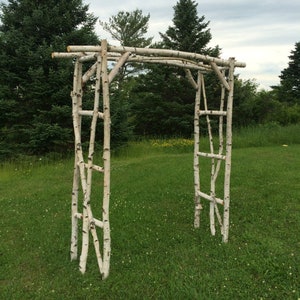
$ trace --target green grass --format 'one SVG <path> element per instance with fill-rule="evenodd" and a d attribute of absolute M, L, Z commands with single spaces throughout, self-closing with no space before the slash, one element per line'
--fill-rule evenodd
<path fill-rule="evenodd" d="M 82 276 L 78 269 L 78 261 L 70 262 L 69 257 L 70 223 L 70 210 L 73 163 L 71 159 L 54 162 L 36 160 L 4 164 L 0 169 L 0 299 L 298 299 L 300 295 L 299 285 L 300 249 L 299 233 L 300 219 L 300 144 L 282 146 L 282 142 L 263 147 L 236 148 L 233 152 L 231 190 L 231 225 L 228 245 L 222 243 L 219 231 L 215 237 L 210 236 L 208 214 L 208 203 L 204 203 L 200 229 L 193 229 L 193 188 L 192 153 L 185 150 L 190 149 L 187 141 L 147 141 L 133 144 L 113 158 L 112 168 L 111 219 L 112 251 L 110 277 L 105 281 L 101 281 L 93 248 L 90 248 L 86 274 Z M 93 204 L 98 200 L 101 175 L 95 176 Z M 100 217 L 100 205 L 96 203 L 93 207 L 94 217 Z"/>
<path fill-rule="evenodd" d="M 233 144 L 235 148 L 270 146 L 273 145 L 285 145 L 300 144 L 300 124 L 295 124 L 283 127 L 275 123 L 267 123 L 269 124 L 260 125 L 253 127 L 248 127 L 236 130 L 233 131 Z"/>

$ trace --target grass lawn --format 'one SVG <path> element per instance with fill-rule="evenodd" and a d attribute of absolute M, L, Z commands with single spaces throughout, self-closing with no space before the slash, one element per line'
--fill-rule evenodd
<path fill-rule="evenodd" d="M 200 229 L 193 229 L 193 185 L 192 152 L 183 151 L 154 151 L 154 147 L 145 147 L 146 153 L 138 155 L 133 146 L 114 158 L 112 165 L 111 218 L 112 251 L 110 275 L 107 280 L 102 281 L 98 270 L 93 246 L 90 247 L 86 274 L 82 275 L 78 269 L 78 261 L 70 262 L 69 256 L 71 195 L 73 164 L 72 159 L 49 162 L 44 159 L 19 163 L 4 164 L 0 169 L 0 299 L 298 299 L 300 295 L 300 258 L 300 201 L 300 145 L 264 147 L 238 148 L 233 150 L 231 190 L 231 225 L 228 244 L 221 243 L 219 228 L 216 237 L 211 237 L 209 227 L 209 204 L 204 202 Z M 94 183 L 93 213 L 100 219 L 100 206 L 96 203 L 101 191 L 101 175 L 96 175 Z"/>

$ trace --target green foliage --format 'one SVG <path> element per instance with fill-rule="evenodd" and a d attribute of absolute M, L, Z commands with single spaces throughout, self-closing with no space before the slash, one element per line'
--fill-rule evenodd
<path fill-rule="evenodd" d="M 202 53 L 208 54 L 208 50 L 207 45 L 210 41 L 212 37 L 209 29 L 207 28 L 210 22 L 205 22 L 205 16 L 198 17 L 197 12 L 197 8 L 198 4 L 194 1 L 190 0 L 179 0 L 174 7 L 173 26 L 169 26 L 165 34 L 160 33 L 164 44 L 166 48 L 177 50 L 191 52 Z"/>
<path fill-rule="evenodd" d="M 70 121 L 71 109 L 70 100 L 73 66 L 71 61 L 65 60 L 53 60 L 50 55 L 54 51 L 65 51 L 67 44 L 97 44 L 97 38 L 93 30 L 96 20 L 94 16 L 88 12 L 88 7 L 78 0 L 58 1 L 36 1 L 22 0 L 12 1 L 1 4 L 0 46 L 1 50 L 0 59 L 0 68 L 4 71 L 0 73 L 0 114 L 5 117 L 0 120 L 1 148 L 1 153 L 14 154 L 20 151 L 27 151 L 31 153 L 44 153 L 55 149 L 61 151 L 65 150 L 66 146 L 72 139 L 72 126 Z"/>
<path fill-rule="evenodd" d="M 181 69 L 162 66 L 149 66 L 147 71 L 136 79 L 137 83 L 132 91 L 131 99 L 133 99 L 132 114 L 132 118 L 135 134 L 139 135 L 162 136 L 176 136 L 191 137 L 193 130 L 193 121 L 195 92 L 185 77 L 184 73 Z M 163 41 L 154 46 L 177 50 L 219 55 L 219 48 L 211 49 L 206 47 L 211 38 L 210 30 L 206 28 L 210 22 L 204 22 L 204 16 L 199 18 L 197 15 L 197 4 L 193 1 L 179 1 L 174 8 L 174 16 L 173 20 L 174 26 L 169 27 L 165 34 L 160 33 Z M 217 77 L 208 75 L 208 86 L 217 86 L 212 89 L 207 89 L 211 109 L 213 109 L 220 96 L 220 90 Z"/>
<path fill-rule="evenodd" d="M 185 77 L 180 77 L 169 68 L 157 65 L 158 66 L 151 66 L 149 71 L 145 74 L 141 74 L 136 80 L 136 84 L 132 91 L 131 98 L 133 102 L 132 110 L 134 127 L 135 134 L 140 135 L 165 136 L 179 136 L 190 137 L 193 131 L 193 116 L 195 92 L 194 91 Z"/>
<path fill-rule="evenodd" d="M 296 124 L 300 122 L 300 111 L 299 104 L 281 100 L 280 95 L 283 91 L 279 91 L 278 87 L 273 87 L 273 89 L 269 91 L 263 90 L 258 91 L 256 81 L 246 80 L 244 81 L 236 78 L 235 83 L 233 118 L 233 127 L 246 127 L 261 124 L 277 123 L 278 124 L 284 126 L 291 124 Z"/>
<path fill-rule="evenodd" d="M 109 22 L 105 22 L 99 21 L 104 30 L 110 33 L 113 39 L 118 41 L 122 46 L 140 47 L 142 48 L 147 47 L 151 44 L 153 37 L 147 38 L 146 36 L 148 29 L 148 25 L 150 17 L 150 14 L 144 16 L 142 10 L 137 9 L 131 12 L 120 11 L 117 15 L 114 15 L 109 18 Z M 127 63 L 119 69 L 119 73 L 117 77 L 117 87 L 122 90 L 124 82 L 128 77 L 138 74 L 143 68 L 141 64 Z"/>
<path fill-rule="evenodd" d="M 129 103 L 128 95 L 129 83 L 127 80 L 127 85 L 123 83 L 123 90 L 118 89 L 113 92 L 110 98 L 111 104 L 111 140 L 112 148 L 115 150 L 122 146 L 126 145 L 128 141 L 132 138 L 132 127 L 129 121 L 130 101 Z"/>
<path fill-rule="evenodd" d="M 146 47 L 150 45 L 153 38 L 146 38 L 145 36 L 148 30 L 148 23 L 150 18 L 150 14 L 144 16 L 141 10 L 137 9 L 131 12 L 119 11 L 116 16 L 115 14 L 109 18 L 109 22 L 100 22 L 103 29 L 110 33 L 112 37 L 116 40 L 123 46 L 142 47 Z"/>
<path fill-rule="evenodd" d="M 300 102 L 300 46 L 300 42 L 295 43 L 295 49 L 291 51 L 291 55 L 289 57 L 290 60 L 287 68 L 281 71 L 280 79 L 281 79 L 279 87 L 273 87 L 278 90 L 278 96 L 280 102 L 284 102 L 292 104 L 299 104 Z"/>
<path fill-rule="evenodd" d="M 93 31 L 97 19 L 88 12 L 88 5 L 83 5 L 81 0 L 63 1 L 47 1 L 11 0 L 0 5 L 0 116 L 0 157 L 5 158 L 22 153 L 41 155 L 53 151 L 61 153 L 66 152 L 73 148 L 73 141 L 70 92 L 72 88 L 73 64 L 71 60 L 53 60 L 50 53 L 54 51 L 64 51 L 68 44 L 98 44 L 98 39 Z M 133 137 L 150 136 L 170 137 L 179 136 L 188 138 L 192 137 L 195 92 L 186 79 L 182 69 L 157 65 L 140 65 L 126 63 L 111 86 L 112 148 L 121 146 Z M 248 128 L 258 124 L 265 126 L 298 124 L 300 120 L 299 91 L 299 62 L 300 46 L 299 41 L 291 53 L 289 65 L 280 75 L 281 84 L 270 91 L 258 91 L 256 81 L 235 78 L 233 124 L 235 128 Z M 174 7 L 173 23 L 161 37 L 162 41 L 152 46 L 219 56 L 221 50 L 218 46 L 211 48 L 207 47 L 212 37 L 204 16 L 198 17 L 196 0 L 179 0 Z M 116 15 L 111 17 L 108 23 L 99 22 L 121 45 L 143 47 L 148 47 L 153 39 L 146 37 L 150 15 L 143 15 L 140 9 L 130 12 L 121 11 Z M 220 98 L 220 82 L 213 72 L 205 75 L 207 97 L 209 109 L 218 109 Z M 93 81 L 91 80 L 84 89 L 84 109 L 93 109 Z M 83 145 L 89 142 L 90 118 L 83 118 L 82 125 Z M 100 143 L 103 139 L 102 124 L 98 123 L 96 140 Z M 206 121 L 201 118 L 201 133 L 206 135 Z M 212 122 L 213 130 L 217 125 Z"/>

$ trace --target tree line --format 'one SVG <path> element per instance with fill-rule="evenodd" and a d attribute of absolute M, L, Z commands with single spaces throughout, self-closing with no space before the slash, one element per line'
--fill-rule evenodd
<path fill-rule="evenodd" d="M 52 51 L 65 51 L 67 45 L 78 44 L 94 45 L 99 44 L 99 38 L 95 32 L 95 26 L 98 19 L 89 11 L 89 7 L 80 0 L 44 1 L 20 0 L 9 0 L 7 4 L 1 2 L 0 9 L 0 131 L 0 156 L 6 158 L 20 153 L 35 154 L 43 154 L 49 152 L 64 152 L 73 149 L 73 136 L 70 95 L 72 87 L 73 60 L 51 60 Z M 191 137 L 193 130 L 194 93 L 181 69 L 158 65 L 140 65 L 127 63 L 120 72 L 117 79 L 111 86 L 112 136 L 114 146 L 119 146 L 134 138 L 154 136 L 167 137 L 173 136 Z M 152 38 L 147 36 L 150 15 L 145 15 L 138 9 L 131 12 L 121 11 L 110 17 L 108 22 L 99 22 L 108 33 L 123 46 L 152 47 L 201 53 L 217 57 L 221 55 L 222 50 L 220 46 L 208 47 L 212 35 L 209 28 L 209 21 L 205 21 L 205 16 L 198 16 L 196 0 L 179 0 L 174 7 L 173 23 L 164 33 L 160 33 L 160 41 L 153 43 Z M 300 42 L 297 42 L 289 57 L 289 65 L 280 74 L 280 84 L 269 91 L 259 91 L 257 83 L 252 80 L 242 80 L 236 74 L 235 85 L 233 123 L 234 127 L 240 127 L 273 122 L 283 125 L 300 122 L 300 116 Z M 206 74 L 207 97 L 212 109 L 217 108 L 220 94 L 218 80 L 213 74 Z M 93 81 L 85 89 L 86 105 L 92 105 L 93 98 L 92 91 Z M 83 129 L 83 136 L 88 136 L 89 127 L 86 119 Z M 97 138 L 101 140 L 101 127 Z"/>

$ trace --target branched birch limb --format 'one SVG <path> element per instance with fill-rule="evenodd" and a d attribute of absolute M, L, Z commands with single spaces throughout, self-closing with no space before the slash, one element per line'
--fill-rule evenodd
<path fill-rule="evenodd" d="M 198 88 L 198 86 L 194 79 L 190 70 L 191 69 L 187 69 L 185 68 L 184 70 L 186 74 L 186 76 L 194 89 L 197 90 Z"/>
<path fill-rule="evenodd" d="M 230 89 L 230 87 L 225 78 L 224 74 L 222 74 L 215 62 L 210 62 L 210 64 L 212 67 L 223 86 L 229 91 Z"/>
<path fill-rule="evenodd" d="M 130 52 L 126 52 L 121 56 L 114 67 L 111 71 L 109 75 L 108 76 L 108 82 L 111 83 L 115 77 L 120 71 L 120 70 L 124 64 L 125 64 L 129 57 L 131 53 Z"/>
<path fill-rule="evenodd" d="M 82 77 L 82 84 L 85 85 L 85 84 L 91 77 L 92 76 L 95 74 L 97 67 L 97 62 L 93 64 L 86 72 Z"/>

